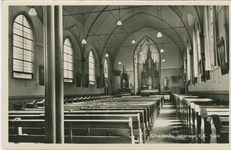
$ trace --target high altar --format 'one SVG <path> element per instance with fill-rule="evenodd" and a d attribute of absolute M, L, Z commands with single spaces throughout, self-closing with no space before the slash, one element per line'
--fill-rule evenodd
<path fill-rule="evenodd" d="M 143 70 L 141 74 L 141 95 L 148 95 L 155 94 L 159 94 L 159 73 L 156 68 L 157 63 L 153 61 L 152 57 L 151 59 L 150 45 L 148 45 L 148 51 L 147 58 L 144 64 L 143 65 Z"/>

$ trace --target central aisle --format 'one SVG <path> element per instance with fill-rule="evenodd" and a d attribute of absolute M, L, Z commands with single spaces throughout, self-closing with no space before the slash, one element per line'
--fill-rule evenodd
<path fill-rule="evenodd" d="M 180 119 L 177 114 L 174 103 L 169 101 L 167 101 L 161 110 L 160 114 L 154 124 L 154 126 L 152 130 L 148 139 L 147 144 L 164 143 L 190 143 L 188 139 L 186 138 L 184 133 L 184 129 L 181 123 Z"/>

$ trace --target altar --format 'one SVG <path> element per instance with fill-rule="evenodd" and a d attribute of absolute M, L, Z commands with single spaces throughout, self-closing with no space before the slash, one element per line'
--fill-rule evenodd
<path fill-rule="evenodd" d="M 150 45 L 148 45 L 148 49 L 147 58 L 144 64 L 143 65 L 143 71 L 141 73 L 141 88 L 140 86 L 141 91 L 141 95 L 144 96 L 148 95 L 159 94 L 159 72 L 157 70 L 157 66 L 156 68 L 157 62 L 152 59 L 150 49 Z"/>

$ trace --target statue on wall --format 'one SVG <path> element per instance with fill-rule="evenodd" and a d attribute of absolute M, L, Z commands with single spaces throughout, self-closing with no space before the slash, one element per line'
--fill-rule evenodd
<path fill-rule="evenodd" d="M 121 88 L 123 92 L 125 92 L 129 91 L 129 87 L 128 76 L 126 72 L 125 74 L 124 68 L 123 66 L 123 72 L 121 78 Z"/>
<path fill-rule="evenodd" d="M 169 78 L 165 77 L 163 79 L 163 89 L 168 90 L 169 89 L 168 84 L 168 79 Z"/>
<path fill-rule="evenodd" d="M 148 46 L 148 51 L 147 58 L 144 64 L 143 65 L 143 70 L 141 74 L 141 80 L 142 86 L 141 84 L 141 89 L 159 89 L 159 73 L 156 69 L 156 64 L 151 57 L 150 46 L 149 44 Z"/>

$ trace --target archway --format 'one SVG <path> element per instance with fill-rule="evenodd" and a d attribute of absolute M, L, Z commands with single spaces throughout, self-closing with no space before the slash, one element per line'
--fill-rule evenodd
<path fill-rule="evenodd" d="M 141 94 L 141 92 L 145 90 L 146 91 L 150 94 L 159 94 L 160 90 L 160 79 L 159 81 L 160 73 L 160 55 L 159 50 L 157 46 L 153 40 L 148 37 L 144 37 L 137 45 L 135 49 L 134 58 L 134 66 L 135 86 L 134 91 L 135 89 L 135 94 Z"/>

